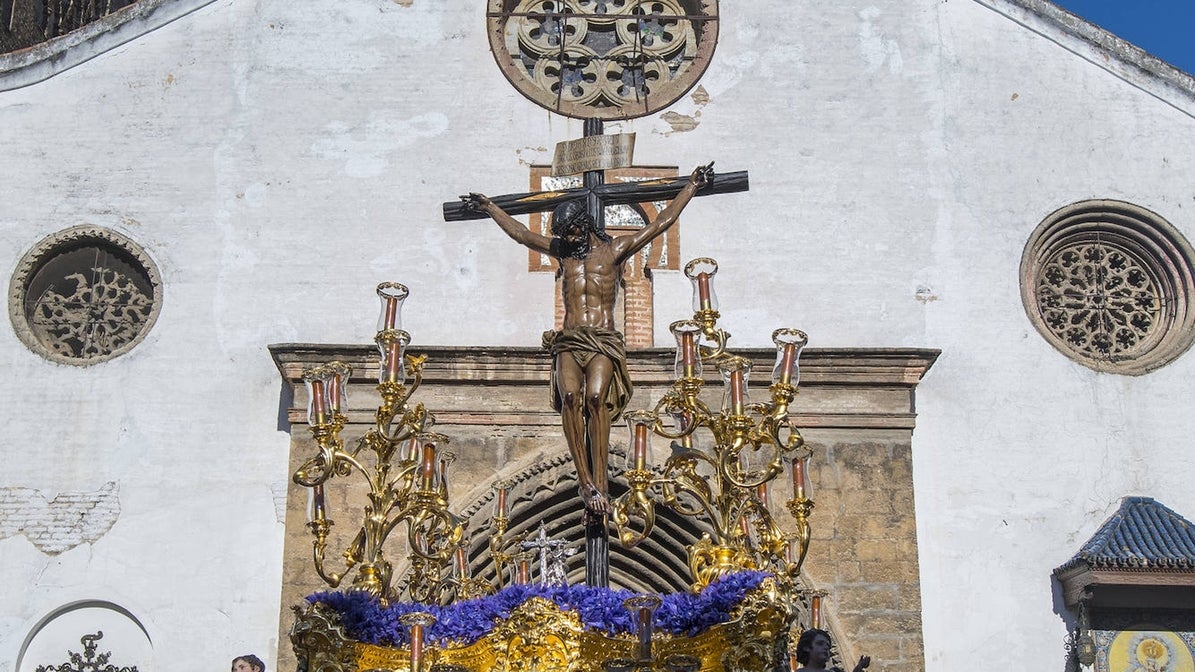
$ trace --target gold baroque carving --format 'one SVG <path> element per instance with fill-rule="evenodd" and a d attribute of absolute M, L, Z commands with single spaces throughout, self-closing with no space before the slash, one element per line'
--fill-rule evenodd
<path fill-rule="evenodd" d="M 110 360 L 129 351 L 144 339 L 156 321 L 162 305 L 162 283 L 155 264 L 141 247 L 123 235 L 101 227 L 84 225 L 70 228 L 46 237 L 21 258 L 10 281 L 9 304 L 10 319 L 19 338 L 33 351 L 51 361 L 79 366 L 89 366 Z M 26 308 L 27 293 L 38 271 L 61 254 L 88 245 L 110 248 L 129 259 L 149 282 L 151 294 L 141 291 L 128 276 L 113 269 L 97 266 L 91 278 L 76 273 L 68 277 L 73 283 L 73 288 L 49 288 L 37 298 L 34 314 L 30 315 Z"/>
<path fill-rule="evenodd" d="M 462 669 L 477 672 L 495 670 L 510 672 L 602 672 L 602 662 L 616 658 L 633 658 L 637 643 L 633 636 L 611 637 L 583 628 L 577 615 L 541 598 L 532 598 L 512 611 L 510 617 L 500 623 L 485 637 L 469 646 L 424 647 L 424 669 Z M 717 625 L 691 638 L 657 633 L 652 636 L 653 657 L 660 662 L 674 656 L 689 656 L 699 659 L 701 672 L 741 672 L 773 669 L 786 656 L 787 630 L 790 619 L 787 603 L 773 580 L 768 580 L 744 599 L 730 622 Z M 290 637 L 299 663 L 298 672 L 409 672 L 411 655 L 407 648 L 378 646 L 349 641 L 332 610 L 318 604 L 295 610 L 296 618 Z"/>

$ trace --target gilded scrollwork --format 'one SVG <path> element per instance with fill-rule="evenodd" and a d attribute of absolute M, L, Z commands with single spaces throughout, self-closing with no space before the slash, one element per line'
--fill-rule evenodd
<path fill-rule="evenodd" d="M 474 672 L 501 670 L 505 672 L 603 672 L 608 661 L 625 660 L 635 665 L 637 638 L 633 635 L 610 636 L 584 627 L 576 611 L 564 610 L 546 599 L 533 598 L 516 607 L 483 638 L 468 645 L 426 645 L 422 650 L 423 669 L 431 672 L 464 670 Z M 775 581 L 767 578 L 758 588 L 748 593 L 728 620 L 691 636 L 656 632 L 651 635 L 651 655 L 656 669 L 691 669 L 706 672 L 752 672 L 775 669 L 785 655 L 788 639 L 786 630 L 794 610 L 786 591 Z M 318 604 L 296 612 L 296 620 L 290 636 L 303 672 L 408 672 L 411 668 L 409 648 L 372 645 L 349 641 L 333 613 Z"/>
<path fill-rule="evenodd" d="M 290 633 L 291 644 L 298 661 L 298 672 L 357 672 L 357 645 L 346 636 L 338 616 L 328 608 L 318 603 L 299 607 L 292 607 L 295 617 Z"/>

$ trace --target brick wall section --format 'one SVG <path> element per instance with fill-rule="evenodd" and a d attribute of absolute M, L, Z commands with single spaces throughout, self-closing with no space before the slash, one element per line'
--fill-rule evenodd
<path fill-rule="evenodd" d="M 84 543 L 92 543 L 106 534 L 120 515 L 119 491 L 116 482 L 109 482 L 98 490 L 89 492 L 79 491 L 60 492 L 49 502 L 40 491 L 28 488 L 12 487 L 0 488 L 0 539 L 22 534 L 38 549 L 49 556 L 57 555 Z"/>
<path fill-rule="evenodd" d="M 624 273 L 625 289 L 623 307 L 625 324 L 624 329 L 628 348 L 649 348 L 653 346 L 654 333 L 653 314 L 653 281 L 644 275 L 642 264 L 644 255 L 638 254 L 627 262 Z"/>

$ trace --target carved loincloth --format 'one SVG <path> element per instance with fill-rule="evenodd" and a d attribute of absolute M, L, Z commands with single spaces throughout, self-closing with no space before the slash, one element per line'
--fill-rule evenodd
<path fill-rule="evenodd" d="M 632 389 L 629 372 L 626 366 L 626 354 L 624 337 L 620 332 L 594 327 L 583 326 L 561 331 L 545 331 L 543 335 L 543 347 L 551 352 L 554 358 L 562 353 L 569 353 L 583 369 L 598 354 L 604 355 L 614 363 L 613 375 L 607 391 L 605 402 L 611 413 L 611 421 L 616 421 L 631 399 Z M 562 403 L 557 384 L 556 366 L 553 366 L 550 380 L 553 410 L 561 411 Z"/>

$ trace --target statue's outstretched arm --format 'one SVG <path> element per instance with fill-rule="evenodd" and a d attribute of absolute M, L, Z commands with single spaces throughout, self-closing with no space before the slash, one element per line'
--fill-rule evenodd
<path fill-rule="evenodd" d="M 689 181 L 681 191 L 659 215 L 649 224 L 635 233 L 616 239 L 621 243 L 617 259 L 620 264 L 664 232 L 678 220 L 680 214 L 698 190 L 712 183 L 714 178 L 713 163 L 707 165 L 698 167 L 691 173 Z"/>
<path fill-rule="evenodd" d="M 528 229 L 527 226 L 515 219 L 481 193 L 471 193 L 460 198 L 470 210 L 487 213 L 508 236 L 517 242 L 535 251 L 543 253 L 550 253 L 551 239 Z"/>

